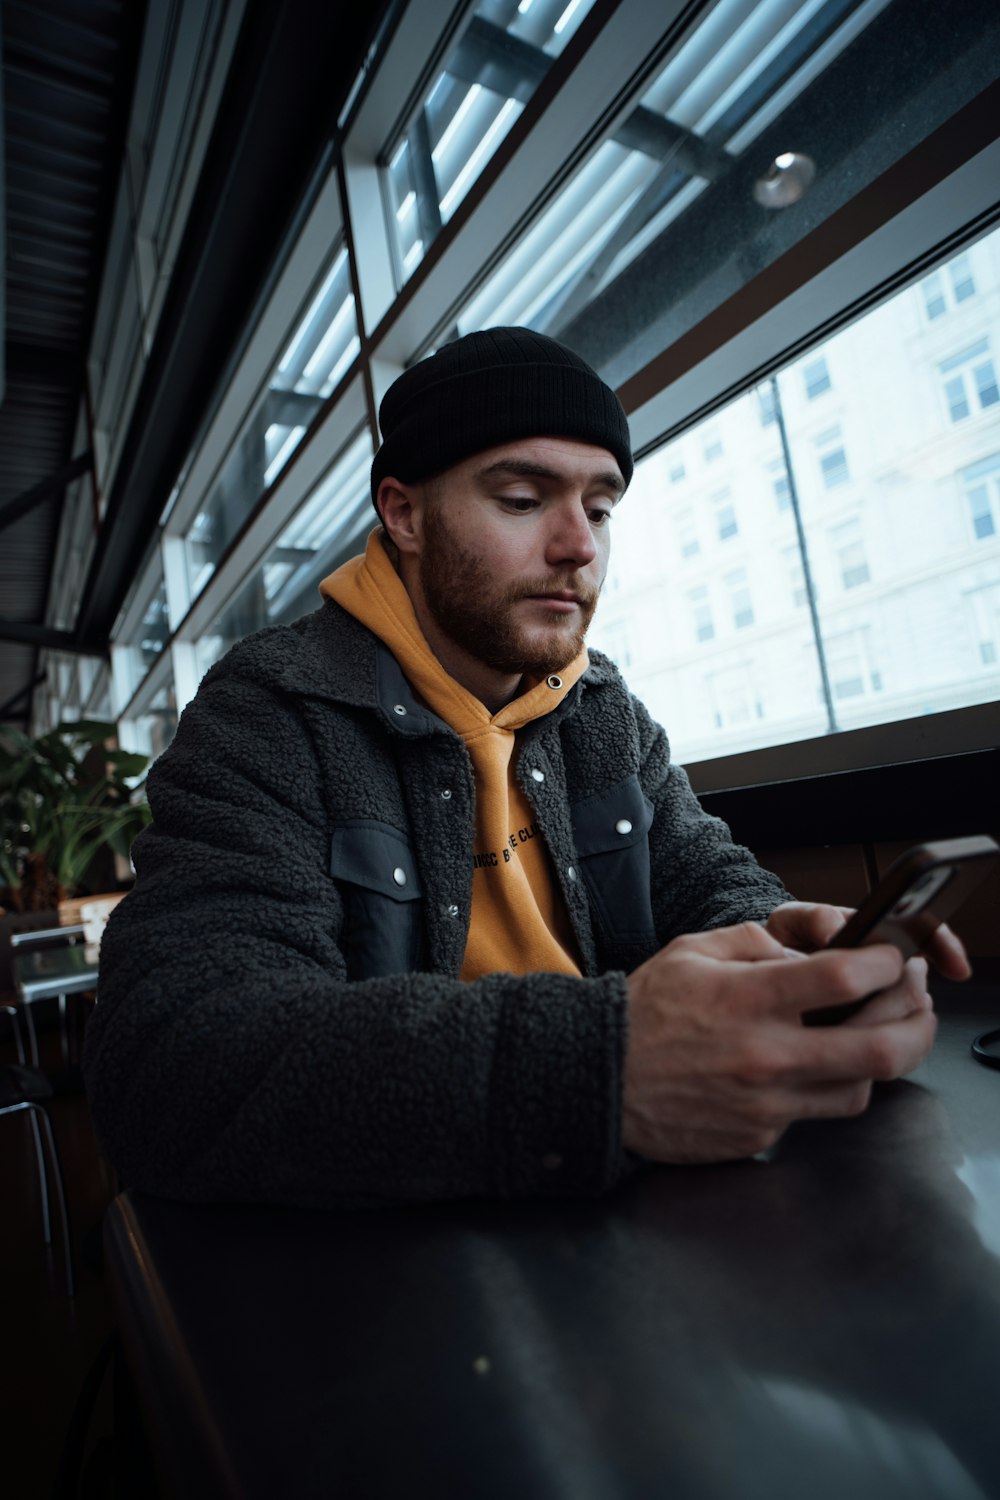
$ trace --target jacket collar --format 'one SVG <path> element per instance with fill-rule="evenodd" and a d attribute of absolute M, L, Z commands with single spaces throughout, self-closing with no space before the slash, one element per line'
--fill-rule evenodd
<path fill-rule="evenodd" d="M 333 600 L 327 600 L 322 607 L 292 627 L 299 636 L 299 648 L 278 673 L 281 685 L 294 696 L 324 699 L 376 711 L 397 733 L 416 736 L 434 732 L 452 732 L 440 718 L 429 711 L 416 698 L 395 657 L 377 637 Z M 592 651 L 590 665 L 554 713 L 555 718 L 575 708 L 584 687 L 601 687 L 615 678 L 615 669 L 603 655 Z"/>

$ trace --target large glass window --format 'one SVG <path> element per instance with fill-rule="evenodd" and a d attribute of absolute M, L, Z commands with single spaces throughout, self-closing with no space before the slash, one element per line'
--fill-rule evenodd
<path fill-rule="evenodd" d="M 372 453 L 370 438 L 365 431 L 351 445 L 283 531 L 262 562 L 198 643 L 197 657 L 200 676 L 238 640 L 268 625 L 287 623 L 319 605 L 318 584 L 341 561 L 361 548 L 363 537 L 377 522 L 370 498 L 369 478 Z"/>
<path fill-rule="evenodd" d="M 443 69 L 437 77 L 405 134 L 388 152 L 385 167 L 390 223 L 401 285 L 412 273 L 443 226 L 447 223 L 590 8 L 590 0 L 481 0 Z"/>
<path fill-rule="evenodd" d="M 678 757 L 689 760 L 982 702 L 1000 695 L 1000 403 L 979 407 L 979 421 L 956 426 L 940 403 L 940 336 L 934 320 L 922 320 L 916 337 L 905 290 L 777 375 L 774 406 L 787 431 L 791 464 L 785 463 L 777 421 L 761 427 L 759 394 L 752 390 L 709 420 L 734 468 L 732 501 L 713 491 L 711 470 L 689 477 L 681 496 L 668 478 L 677 460 L 671 444 L 643 460 L 613 522 L 611 574 L 616 585 L 601 597 L 590 643 L 613 653 L 617 630 L 630 625 L 629 683 L 667 727 Z M 1000 230 L 976 247 L 976 295 L 977 335 L 953 369 L 971 372 L 1000 334 Z M 866 435 L 852 446 L 848 486 L 842 430 L 815 432 L 806 379 L 822 357 L 837 373 L 844 432 Z M 680 548 L 654 549 L 650 534 L 689 536 L 699 520 L 722 531 L 723 506 L 739 504 L 739 538 L 713 548 L 691 564 Z M 731 565 L 729 549 L 739 545 L 738 566 Z M 937 273 L 952 287 L 952 267 Z M 844 481 L 829 482 L 843 468 Z"/>
<path fill-rule="evenodd" d="M 340 246 L 266 384 L 265 392 L 234 444 L 217 480 L 187 533 L 185 548 L 190 598 L 194 600 L 213 574 L 222 556 L 255 505 L 278 478 L 324 403 L 346 372 L 360 349 L 346 247 Z"/>

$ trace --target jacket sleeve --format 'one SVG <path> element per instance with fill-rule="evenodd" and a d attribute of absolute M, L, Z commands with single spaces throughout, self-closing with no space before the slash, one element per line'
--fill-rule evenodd
<path fill-rule="evenodd" d="M 665 731 L 651 719 L 641 702 L 634 700 L 640 739 L 643 789 L 653 804 L 654 814 L 649 836 L 652 903 L 657 936 L 662 945 L 684 933 L 703 931 L 748 921 L 765 921 L 776 906 L 792 898 L 779 879 L 760 866 L 750 850 L 734 842 L 727 824 L 703 810 L 682 767 L 671 762 Z"/>
<path fill-rule="evenodd" d="M 338 941 L 343 915 L 338 889 L 328 874 L 329 830 L 311 743 L 292 705 L 274 690 L 216 670 L 183 715 L 174 743 L 150 773 L 147 788 L 154 822 L 135 844 L 136 887 L 114 912 L 103 941 L 97 1006 L 88 1027 L 84 1076 L 98 1133 L 126 1186 L 181 1199 L 276 1202 L 318 1207 L 482 1195 L 580 1194 L 603 1191 L 625 1170 L 619 1134 L 626 989 L 621 973 L 586 979 L 555 975 L 492 975 L 471 984 L 425 972 L 349 982 Z"/>

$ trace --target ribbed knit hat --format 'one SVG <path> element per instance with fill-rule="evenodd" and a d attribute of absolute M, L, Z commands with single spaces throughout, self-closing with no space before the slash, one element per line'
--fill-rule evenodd
<path fill-rule="evenodd" d="M 374 504 L 381 480 L 389 474 L 408 484 L 428 479 L 476 453 L 518 439 L 539 436 L 574 438 L 609 450 L 617 460 L 627 485 L 633 469 L 627 418 L 615 393 L 582 358 L 550 337 L 517 327 L 497 327 L 469 334 L 441 347 L 431 356 L 403 372 L 386 392 L 378 412 L 383 441 L 372 463 L 371 491 Z"/>

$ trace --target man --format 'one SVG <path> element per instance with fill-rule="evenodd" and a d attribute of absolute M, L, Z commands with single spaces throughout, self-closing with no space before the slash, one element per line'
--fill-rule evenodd
<path fill-rule="evenodd" d="M 614 393 L 570 350 L 524 329 L 496 329 L 459 339 L 404 373 L 385 396 L 371 489 L 382 522 L 364 553 L 323 582 L 323 608 L 289 628 L 270 628 L 239 644 L 208 675 L 148 782 L 154 824 L 135 844 L 136 889 L 114 914 L 103 944 L 100 1001 L 88 1034 L 87 1083 L 97 1125 L 126 1183 L 171 1196 L 327 1205 L 460 1196 L 598 1192 L 615 1183 L 636 1157 L 675 1162 L 727 1160 L 766 1149 L 794 1119 L 851 1115 L 865 1108 L 872 1082 L 910 1071 L 929 1049 L 935 1028 L 921 960 L 904 966 L 893 948 L 814 952 L 843 920 L 834 908 L 786 904 L 787 892 L 698 805 L 660 730 L 584 637 L 606 570 L 613 512 L 633 472 L 626 420 Z M 863 996 L 883 992 L 850 1025 L 805 1028 L 802 1011 Z M 939 943 L 940 964 L 955 977 L 967 971 L 961 947 L 947 935 Z"/>

